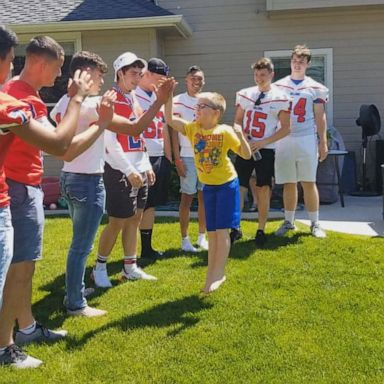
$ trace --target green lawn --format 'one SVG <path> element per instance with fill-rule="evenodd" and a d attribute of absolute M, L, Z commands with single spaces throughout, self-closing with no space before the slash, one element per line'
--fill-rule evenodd
<path fill-rule="evenodd" d="M 221 289 L 209 296 L 199 294 L 205 278 L 207 252 L 194 255 L 184 254 L 178 250 L 180 240 L 178 223 L 175 219 L 163 220 L 155 228 L 155 244 L 157 248 L 167 250 L 167 258 L 147 267 L 148 272 L 160 278 L 157 282 L 146 281 L 119 283 L 122 253 L 120 245 L 113 252 L 109 267 L 115 286 L 108 291 L 98 290 L 89 301 L 90 305 L 109 310 L 107 316 L 94 319 L 68 318 L 62 307 L 65 258 L 71 235 L 70 220 L 62 218 L 47 219 L 45 235 L 44 260 L 39 263 L 34 282 L 33 310 L 38 320 L 52 328 L 63 328 L 69 331 L 68 339 L 53 345 L 31 345 L 27 349 L 30 354 L 44 361 L 44 366 L 35 370 L 16 371 L 8 368 L 0 370 L 0 383 L 93 383 L 330 383 L 384 383 L 384 281 L 383 277 L 384 239 L 353 236 L 330 233 L 327 239 L 313 239 L 304 225 L 289 238 L 279 239 L 271 235 L 264 250 L 256 250 L 252 240 L 255 230 L 255 222 L 243 222 L 245 238 L 233 247 L 227 269 L 227 280 Z M 268 232 L 274 231 L 281 222 L 270 222 Z M 196 238 L 197 224 L 191 226 L 192 238 Z M 89 260 L 89 268 L 94 262 L 94 252 Z"/>

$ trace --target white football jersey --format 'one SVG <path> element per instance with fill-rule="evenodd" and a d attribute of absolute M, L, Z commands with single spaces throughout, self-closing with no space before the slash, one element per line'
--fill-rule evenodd
<path fill-rule="evenodd" d="M 290 101 L 286 94 L 282 92 L 276 87 L 272 85 L 270 90 L 267 92 L 263 92 L 264 96 L 259 99 L 260 95 L 262 94 L 256 86 L 251 87 L 238 91 L 236 95 L 236 106 L 240 106 L 244 111 L 244 116 L 242 125 L 244 133 L 249 140 L 254 141 L 259 141 L 271 136 L 275 133 L 278 127 L 279 120 L 278 116 L 281 111 L 289 111 L 290 107 Z M 275 143 L 271 143 L 264 148 L 275 148 Z"/>
<path fill-rule="evenodd" d="M 163 110 L 162 109 L 158 111 L 150 126 L 143 132 L 142 137 L 144 138 L 145 146 L 148 152 L 149 156 L 164 156 L 164 139 L 163 132 L 165 121 Z M 143 112 L 146 112 L 156 100 L 156 95 L 154 92 L 148 93 L 138 86 L 135 91 L 135 95 L 137 100 L 142 108 Z"/>
<path fill-rule="evenodd" d="M 199 98 L 195 97 L 189 96 L 187 92 L 174 96 L 173 101 L 173 114 L 187 121 L 191 122 L 195 120 L 195 107 Z M 179 133 L 178 135 L 179 139 L 180 148 L 180 157 L 194 157 L 194 152 L 190 142 L 187 137 Z"/>
<path fill-rule="evenodd" d="M 90 147 L 70 162 L 64 161 L 63 171 L 68 172 L 89 174 L 96 173 L 102 173 L 104 170 L 104 154 L 105 150 L 104 141 L 104 134 L 102 133 Z M 99 103 L 101 98 L 98 96 L 89 96 L 82 102 L 76 133 L 77 134 L 82 132 L 98 121 L 99 117 L 97 111 L 97 106 Z M 68 106 L 69 100 L 68 96 L 64 95 L 58 102 L 52 110 L 50 114 L 51 119 L 58 124 L 64 116 Z"/>
<path fill-rule="evenodd" d="M 288 76 L 274 83 L 280 89 L 285 92 L 292 101 L 291 116 L 291 136 L 299 136 L 312 135 L 316 133 L 316 127 L 314 115 L 314 102 L 327 103 L 329 91 L 325 86 L 306 76 L 304 80 L 298 84 L 294 83 L 290 76 Z"/>

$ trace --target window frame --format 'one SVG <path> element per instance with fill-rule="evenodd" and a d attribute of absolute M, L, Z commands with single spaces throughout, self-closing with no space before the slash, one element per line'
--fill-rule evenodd
<path fill-rule="evenodd" d="M 327 120 L 329 126 L 333 126 L 334 107 L 333 96 L 333 48 L 317 48 L 311 49 L 312 57 L 319 56 L 324 57 L 325 66 L 324 71 L 325 86 L 329 89 L 329 100 L 326 106 L 326 110 Z M 291 49 L 289 50 L 282 50 L 264 51 L 264 56 L 272 59 L 277 58 L 290 58 L 292 51 Z"/>

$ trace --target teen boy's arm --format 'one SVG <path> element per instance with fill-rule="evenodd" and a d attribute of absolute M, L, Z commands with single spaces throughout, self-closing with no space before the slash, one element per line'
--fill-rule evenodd
<path fill-rule="evenodd" d="M 143 132 L 150 125 L 163 104 L 167 101 L 172 91 L 173 87 L 174 80 L 170 78 L 163 80 L 155 91 L 157 99 L 156 100 L 149 109 L 136 120 L 133 122 L 121 116 L 114 114 L 112 121 L 109 125 L 108 129 L 116 133 L 118 133 L 132 136 L 136 136 Z"/>
<path fill-rule="evenodd" d="M 319 137 L 319 161 L 321 162 L 325 160 L 328 154 L 327 139 L 326 134 L 327 126 L 325 110 L 323 103 L 314 103 L 314 115 L 317 128 L 317 132 Z"/>
<path fill-rule="evenodd" d="M 87 129 L 79 134 L 75 135 L 69 148 L 65 155 L 60 157 L 63 160 L 69 162 L 71 161 L 91 147 L 108 126 L 113 118 L 114 112 L 114 102 L 116 99 L 116 92 L 112 90 L 109 90 L 102 96 L 100 104 L 97 110 L 99 117 L 98 122 L 92 125 Z"/>
<path fill-rule="evenodd" d="M 290 132 L 290 112 L 288 111 L 280 111 L 279 115 L 278 116 L 280 124 L 280 128 L 272 135 L 262 140 L 251 143 L 251 147 L 252 151 L 255 151 L 263 148 L 267 145 L 277 141 L 283 138 L 289 134 Z"/>
<path fill-rule="evenodd" d="M 61 122 L 55 130 L 48 129 L 37 121 L 32 119 L 24 129 L 17 129 L 15 126 L 8 129 L 23 140 L 36 147 L 50 154 L 58 156 L 64 155 L 68 148 L 76 131 L 81 104 L 90 91 L 92 84 L 92 80 L 87 72 L 78 70 L 75 73 L 73 78 L 70 82 L 68 93 L 72 96 L 67 111 Z"/>

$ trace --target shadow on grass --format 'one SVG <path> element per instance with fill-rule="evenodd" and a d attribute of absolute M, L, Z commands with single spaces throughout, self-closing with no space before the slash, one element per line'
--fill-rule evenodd
<path fill-rule="evenodd" d="M 79 348 L 83 346 L 92 338 L 103 332 L 113 328 L 119 329 L 124 332 L 138 329 L 142 329 L 147 327 L 156 328 L 173 327 L 166 335 L 173 337 L 185 330 L 196 325 L 200 320 L 196 314 L 201 311 L 212 308 L 213 304 L 206 301 L 203 296 L 196 295 L 192 295 L 187 297 L 162 304 L 153 307 L 140 313 L 131 315 L 109 323 L 97 329 L 91 331 L 85 334 L 79 339 L 75 339 L 70 337 L 66 338 L 67 344 L 67 349 Z M 177 326 L 176 328 L 171 326 Z"/>
<path fill-rule="evenodd" d="M 245 239 L 236 241 L 231 247 L 229 257 L 235 259 L 243 260 L 247 260 L 251 256 L 265 250 L 273 251 L 286 246 L 296 244 L 302 239 L 311 235 L 307 233 L 302 233 L 298 232 L 288 237 L 278 237 L 271 234 L 267 235 L 267 241 L 263 247 L 257 247 L 253 239 Z M 206 266 L 208 265 L 207 255 L 206 251 L 200 259 L 191 265 L 192 268 L 196 268 Z"/>
<path fill-rule="evenodd" d="M 54 279 L 39 288 L 40 291 L 50 292 L 49 294 L 42 299 L 36 302 L 32 306 L 32 311 L 36 316 L 39 321 L 50 328 L 56 328 L 60 327 L 68 316 L 63 302 L 65 291 L 65 274 L 61 274 Z M 94 293 L 87 298 L 88 301 L 94 301 L 94 299 L 103 295 L 107 290 L 96 288 Z M 86 287 L 94 286 L 89 277 L 91 273 L 92 267 L 86 267 L 85 277 Z M 118 262 L 110 264 L 119 264 Z M 121 262 L 120 264 L 120 270 L 121 268 Z"/>

